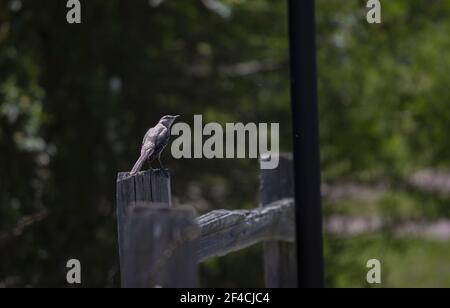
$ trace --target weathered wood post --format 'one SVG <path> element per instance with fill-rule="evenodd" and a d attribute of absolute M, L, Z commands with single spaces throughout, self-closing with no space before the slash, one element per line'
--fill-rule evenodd
<path fill-rule="evenodd" d="M 199 234 L 199 228 L 195 221 L 195 216 L 193 211 L 186 209 L 172 209 L 149 205 L 142 206 L 138 205 L 130 211 L 127 221 L 127 231 L 125 237 L 122 274 L 123 278 L 122 286 L 126 288 L 144 288 L 161 287 L 178 288 L 197 287 L 197 241 Z"/>
<path fill-rule="evenodd" d="M 139 202 L 154 203 L 158 203 L 167 207 L 170 207 L 171 203 L 171 196 L 170 175 L 167 170 L 147 170 L 139 173 L 131 177 L 128 172 L 119 172 L 117 179 L 117 190 L 116 190 L 118 233 L 119 254 L 121 270 L 123 268 L 122 259 L 123 259 L 124 239 L 126 231 L 126 225 L 128 214 L 133 207 Z"/>
<path fill-rule="evenodd" d="M 118 237 L 122 287 L 150 287 L 161 286 L 165 287 L 186 286 L 196 286 L 196 275 L 190 275 L 189 278 L 184 277 L 185 273 L 177 264 L 181 260 L 178 255 L 184 256 L 191 253 L 190 244 L 179 244 L 172 253 L 170 249 L 177 238 L 178 234 L 186 228 L 191 214 L 170 209 L 171 203 L 170 173 L 166 170 L 149 170 L 130 177 L 128 172 L 119 173 L 117 180 L 117 203 Z M 157 264 L 160 268 L 155 272 L 155 267 L 159 259 L 166 259 L 166 265 Z M 167 265 L 172 263 L 172 268 L 179 269 L 178 275 L 171 275 L 172 271 Z M 186 268 L 185 271 L 196 271 L 196 263 L 192 267 Z M 163 254 L 171 254 L 170 258 L 163 258 Z M 195 252 L 192 252 L 192 258 L 187 258 L 195 260 Z M 181 277 L 179 281 L 175 279 Z"/>
<path fill-rule="evenodd" d="M 291 243 L 280 241 L 268 241 L 264 243 L 264 256 L 265 286 L 271 288 L 282 288 L 297 287 L 297 268 L 296 247 L 295 243 Z M 293 160 L 290 154 L 282 154 L 279 158 L 279 166 L 275 169 L 261 169 L 261 175 L 260 180 L 261 184 L 260 191 L 260 201 L 262 208 L 275 201 L 287 198 L 294 198 Z"/>

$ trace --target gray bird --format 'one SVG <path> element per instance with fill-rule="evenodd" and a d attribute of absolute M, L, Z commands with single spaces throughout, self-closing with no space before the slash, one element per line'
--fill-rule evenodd
<path fill-rule="evenodd" d="M 164 149 L 168 143 L 170 138 L 171 132 L 171 127 L 175 120 L 180 116 L 166 115 L 159 120 L 157 125 L 149 129 L 145 135 L 143 141 L 141 150 L 141 154 L 139 158 L 132 169 L 129 175 L 134 175 L 141 170 L 143 164 L 148 160 L 150 164 L 157 157 L 162 169 L 163 167 L 161 161 L 161 154 Z"/>

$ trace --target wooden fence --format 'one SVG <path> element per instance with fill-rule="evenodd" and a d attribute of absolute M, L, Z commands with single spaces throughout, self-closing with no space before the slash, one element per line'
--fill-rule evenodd
<path fill-rule="evenodd" d="M 194 210 L 183 208 L 172 208 L 171 203 L 170 174 L 162 169 L 142 172 L 134 176 L 130 176 L 126 173 L 119 173 L 117 181 L 117 202 L 118 236 L 122 287 L 198 287 L 198 264 L 211 257 L 222 256 L 260 242 L 264 241 L 264 261 L 265 281 L 266 287 L 297 287 L 294 208 L 293 191 L 292 158 L 288 155 L 282 155 L 277 169 L 261 171 L 260 207 L 250 210 L 216 210 L 196 218 Z"/>

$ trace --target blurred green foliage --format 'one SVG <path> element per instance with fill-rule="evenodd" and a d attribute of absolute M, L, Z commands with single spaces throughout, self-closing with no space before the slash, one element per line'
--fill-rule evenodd
<path fill-rule="evenodd" d="M 143 133 L 163 114 L 178 113 L 189 123 L 193 114 L 203 114 L 204 121 L 281 122 L 280 147 L 287 152 L 291 149 L 287 25 L 286 1 L 221 0 L 231 11 L 230 17 L 208 9 L 199 1 L 166 0 L 154 8 L 149 1 L 90 0 L 82 3 L 82 25 L 67 25 L 65 1 L 0 0 L 0 286 L 65 286 L 65 261 L 75 256 L 83 263 L 83 286 L 119 286 L 115 212 L 115 178 L 118 171 L 130 169 L 136 157 Z M 388 182 L 389 193 L 376 203 L 343 201 L 337 205 L 325 202 L 326 214 L 373 215 L 436 219 L 450 216 L 446 198 L 409 190 L 403 186 L 404 177 L 421 168 L 449 169 L 450 70 L 450 1 L 403 0 L 383 1 L 382 25 L 369 25 L 365 20 L 365 1 L 317 0 L 317 35 L 323 180 L 327 182 L 358 181 L 367 183 Z M 385 247 L 392 248 L 387 286 L 439 285 L 449 286 L 448 278 L 434 276 L 449 254 L 442 244 L 416 240 L 393 240 L 390 235 L 378 235 L 356 238 L 341 238 L 328 234 L 326 240 L 328 286 L 364 286 L 367 257 Z M 167 153 L 164 158 L 172 173 L 174 199 L 177 203 L 193 205 L 201 213 L 216 208 L 248 208 L 257 205 L 258 179 L 257 161 L 247 160 L 171 160 Z M 213 259 L 201 267 L 203 286 L 262 286 L 261 247 L 256 247 L 221 259 Z M 406 271 L 417 263 L 428 264 L 422 270 Z M 423 247 L 431 254 L 417 254 Z"/>

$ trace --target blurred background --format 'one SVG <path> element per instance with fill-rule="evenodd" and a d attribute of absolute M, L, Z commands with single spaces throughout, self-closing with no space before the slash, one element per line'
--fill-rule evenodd
<path fill-rule="evenodd" d="M 82 1 L 82 25 L 69 25 L 66 21 L 66 0 L 0 0 L 0 287 L 66 287 L 66 261 L 73 257 L 82 262 L 82 281 L 84 287 L 115 287 L 120 286 L 115 211 L 115 184 L 117 172 L 130 170 L 137 157 L 143 134 L 164 114 L 183 114 L 182 121 L 191 122 L 193 114 L 202 114 L 205 122 L 281 122 L 280 145 L 283 151 L 291 151 L 291 134 L 286 0 L 212 0 L 187 1 L 173 0 L 98 0 Z M 367 260 L 377 257 L 382 263 L 382 287 L 450 287 L 450 73 L 450 0 L 404 0 L 382 1 L 382 25 L 369 25 L 366 21 L 366 0 L 316 0 L 320 118 L 326 265 L 326 283 L 328 287 L 366 287 Z M 201 214 L 216 208 L 252 208 L 258 205 L 258 163 L 254 160 L 173 160 L 167 150 L 162 161 L 171 169 L 174 203 L 193 206 Z M 263 271 L 261 245 L 224 257 L 211 260 L 201 266 L 201 287 L 263 287 Z"/>

